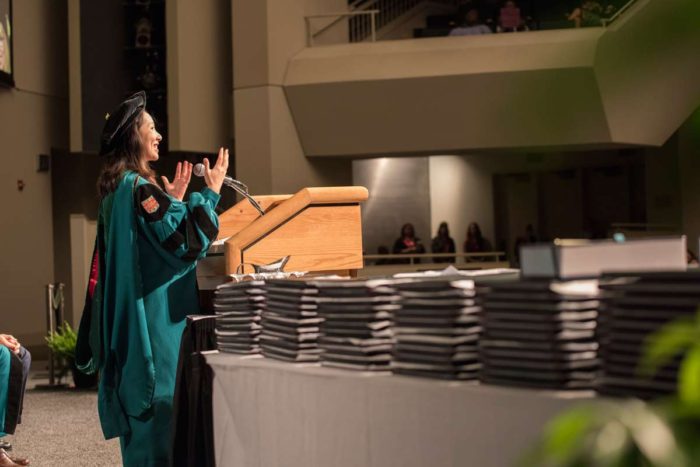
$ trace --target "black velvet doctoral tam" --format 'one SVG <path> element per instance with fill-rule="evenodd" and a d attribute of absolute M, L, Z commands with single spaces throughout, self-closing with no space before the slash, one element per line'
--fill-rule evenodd
<path fill-rule="evenodd" d="M 144 91 L 139 91 L 128 98 L 124 101 L 111 113 L 106 115 L 106 121 L 102 132 L 101 139 L 100 155 L 106 155 L 113 151 L 120 139 L 124 136 L 125 130 L 129 128 L 133 121 L 145 107 L 146 103 L 146 95 Z"/>

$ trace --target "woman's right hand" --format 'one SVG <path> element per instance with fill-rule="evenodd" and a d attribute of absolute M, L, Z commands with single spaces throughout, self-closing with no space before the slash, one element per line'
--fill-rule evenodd
<path fill-rule="evenodd" d="M 228 149 L 220 148 L 218 154 L 217 160 L 214 166 L 210 168 L 209 160 L 205 158 L 203 162 L 204 166 L 204 176 L 206 185 L 214 192 L 219 193 L 227 172 L 228 166 L 229 153 Z"/>

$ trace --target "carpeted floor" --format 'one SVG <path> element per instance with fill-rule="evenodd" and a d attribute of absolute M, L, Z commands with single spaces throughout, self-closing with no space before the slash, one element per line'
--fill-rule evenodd
<path fill-rule="evenodd" d="M 99 423 L 96 402 L 98 394 L 94 391 L 86 392 L 73 390 L 47 391 L 33 389 L 26 392 L 22 422 L 17 428 L 15 435 L 5 437 L 14 445 L 10 454 L 29 458 L 32 466 L 42 467 L 79 466 L 93 467 L 122 466 L 118 439 L 104 440 Z"/>

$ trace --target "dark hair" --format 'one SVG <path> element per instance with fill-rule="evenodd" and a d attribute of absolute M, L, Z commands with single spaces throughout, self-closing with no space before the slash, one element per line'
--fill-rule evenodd
<path fill-rule="evenodd" d="M 404 231 L 408 228 L 410 228 L 414 238 L 415 238 L 415 231 L 414 226 L 410 223 L 405 223 L 401 228 L 401 232 L 400 237 L 403 238 L 404 236 Z"/>
<path fill-rule="evenodd" d="M 135 172 L 152 183 L 157 184 L 155 172 L 146 161 L 141 159 L 142 145 L 139 134 L 139 129 L 144 119 L 145 111 L 141 111 L 130 126 L 125 131 L 119 140 L 114 151 L 105 157 L 105 161 L 97 182 L 97 189 L 100 199 L 115 191 L 120 182 L 124 172 L 130 170 Z"/>
<path fill-rule="evenodd" d="M 483 241 L 482 233 L 479 226 L 477 222 L 473 222 L 468 225 L 467 232 L 467 242 L 476 242 L 481 248 Z M 472 230 L 475 232 L 472 234 Z"/>

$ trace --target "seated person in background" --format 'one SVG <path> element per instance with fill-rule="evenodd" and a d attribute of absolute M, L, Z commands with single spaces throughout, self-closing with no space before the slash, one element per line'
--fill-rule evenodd
<path fill-rule="evenodd" d="M 479 13 L 476 8 L 472 8 L 467 11 L 462 25 L 455 28 L 450 31 L 449 36 L 463 36 L 474 35 L 491 34 L 492 32 L 490 28 L 479 20 Z"/>
<path fill-rule="evenodd" d="M 411 223 L 407 223 L 402 226 L 400 237 L 395 241 L 392 252 L 395 254 L 418 254 L 425 253 L 425 249 L 420 240 L 415 235 L 414 227 Z M 397 260 L 398 263 L 411 263 L 411 260 Z M 418 264 L 421 260 L 416 258 L 412 261 Z"/>
<path fill-rule="evenodd" d="M 0 334 L 0 437 L 14 433 L 17 424 L 21 422 L 21 416 L 24 392 L 31 362 L 31 355 L 12 335 Z M 27 459 L 10 457 L 4 449 L 0 448 L 0 467 L 25 466 L 30 464 Z"/>
<path fill-rule="evenodd" d="M 508 0 L 501 9 L 498 22 L 498 32 L 512 32 L 527 29 L 521 16 L 520 11 L 514 0 Z"/>
<path fill-rule="evenodd" d="M 614 7 L 610 10 L 610 6 L 604 10 L 601 4 L 595 1 L 583 1 L 580 7 L 576 7 L 571 13 L 566 15 L 569 21 L 573 21 L 576 28 L 586 27 L 603 26 L 603 17 L 610 17 L 614 12 Z"/>
<path fill-rule="evenodd" d="M 489 241 L 483 237 L 479 225 L 475 222 L 471 222 L 468 227 L 466 239 L 464 243 L 464 249 L 465 253 L 470 253 L 487 252 L 492 251 L 492 247 Z M 467 257 L 467 261 L 486 261 L 492 258 L 479 256 L 477 257 Z"/>
<path fill-rule="evenodd" d="M 449 235 L 448 223 L 442 222 L 439 227 L 436 237 L 432 239 L 431 249 L 432 253 L 452 253 L 456 252 L 454 240 Z M 437 257 L 432 260 L 436 263 L 455 263 L 455 257 Z"/>

